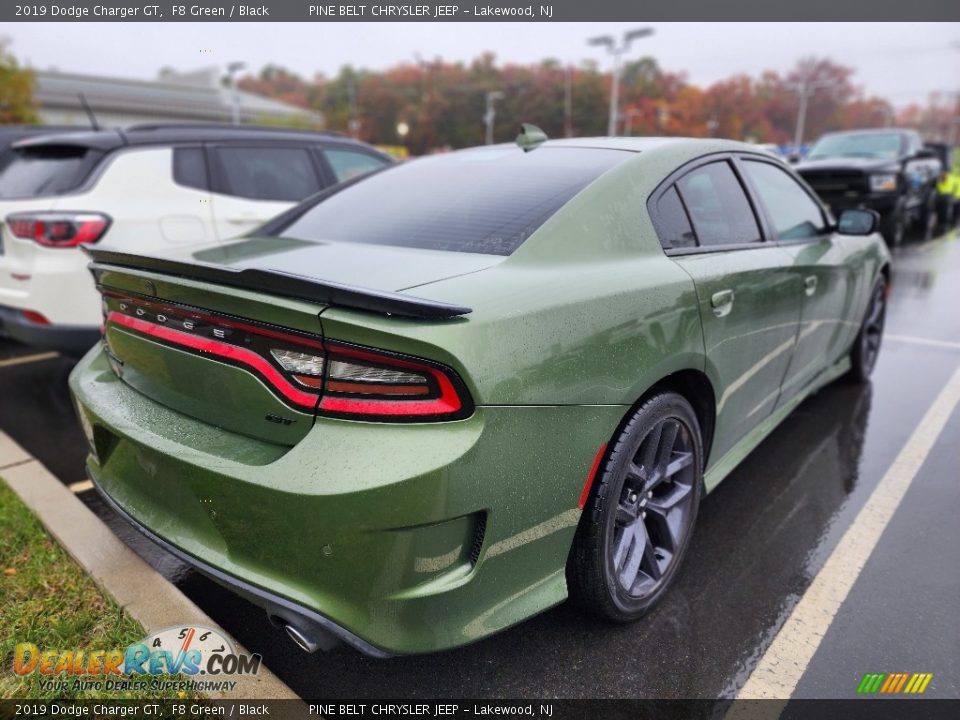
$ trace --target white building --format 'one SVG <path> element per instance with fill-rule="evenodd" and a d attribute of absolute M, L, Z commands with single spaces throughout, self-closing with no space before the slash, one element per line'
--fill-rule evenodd
<path fill-rule="evenodd" d="M 85 99 L 101 127 L 123 126 L 138 123 L 177 122 L 197 122 L 228 123 L 232 121 L 234 106 L 234 91 L 220 83 L 221 71 L 217 68 L 208 68 L 189 74 L 166 73 L 156 81 L 84 75 L 54 71 L 35 71 L 34 98 L 38 104 L 38 112 L 43 124 L 90 126 L 81 98 Z M 241 122 L 247 124 L 269 124 L 322 128 L 325 120 L 319 113 L 238 90 L 236 94 Z"/>

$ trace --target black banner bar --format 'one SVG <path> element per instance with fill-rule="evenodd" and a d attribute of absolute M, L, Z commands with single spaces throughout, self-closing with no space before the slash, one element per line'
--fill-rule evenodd
<path fill-rule="evenodd" d="M 469 22 L 702 21 L 931 21 L 960 20 L 960 3 L 946 0 L 747 0 L 551 0 L 532 2 L 521 0 L 495 0 L 489 3 L 419 0 L 411 2 L 400 0 L 332 2 L 321 0 L 271 0 L 237 3 L 226 0 L 175 1 L 163 0 L 37 0 L 33 2 L 13 2 L 6 0 L 0 4 L 0 22 L 344 22 Z"/>
<path fill-rule="evenodd" d="M 871 697 L 836 700 L 554 700 L 306 700 L 302 701 L 282 700 L 82 700 L 0 700 L 0 719 L 39 718 L 54 720 L 72 720 L 87 718 L 101 720 L 194 720 L 214 718 L 292 720 L 316 720 L 320 718 L 341 718 L 349 720 L 389 720 L 395 718 L 439 718 L 448 720 L 515 718 L 531 718 L 537 720 L 603 720 L 608 718 L 630 720 L 671 720 L 678 718 L 693 720 L 864 720 L 954 720 L 960 716 L 960 699 L 916 699 Z"/>

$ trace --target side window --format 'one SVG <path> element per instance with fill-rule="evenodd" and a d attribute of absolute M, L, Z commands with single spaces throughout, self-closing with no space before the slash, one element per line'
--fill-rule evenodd
<path fill-rule="evenodd" d="M 760 199 L 767 209 L 780 240 L 791 240 L 817 237 L 826 231 L 824 218 L 819 206 L 787 172 L 769 163 L 748 160 L 744 160 L 742 164 Z"/>
<path fill-rule="evenodd" d="M 302 147 L 218 147 L 215 151 L 222 175 L 226 193 L 235 196 L 259 200 L 296 202 L 319 191 L 321 187 L 308 150 Z"/>
<path fill-rule="evenodd" d="M 386 162 L 379 158 L 363 153 L 339 149 L 324 149 L 323 151 L 334 172 L 337 182 L 342 182 L 368 173 L 384 166 Z"/>
<path fill-rule="evenodd" d="M 676 183 L 689 214 L 701 246 L 727 245 L 760 242 L 761 236 L 758 224 L 742 187 L 728 162 L 718 161 L 700 167 L 687 174 Z"/>
<path fill-rule="evenodd" d="M 175 184 L 201 190 L 208 190 L 209 186 L 206 160 L 204 152 L 201 148 L 173 148 L 173 176 Z"/>
<path fill-rule="evenodd" d="M 697 247 L 696 238 L 675 186 L 671 188 L 662 194 L 657 202 L 656 228 L 662 245 L 666 248 L 682 248 Z"/>

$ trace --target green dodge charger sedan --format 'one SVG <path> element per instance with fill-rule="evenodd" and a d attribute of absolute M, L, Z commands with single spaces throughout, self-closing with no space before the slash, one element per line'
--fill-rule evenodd
<path fill-rule="evenodd" d="M 533 142 L 473 149 L 411 162 L 324 192 L 237 241 L 159 257 L 133 256 L 119 248 L 93 247 L 91 268 L 103 297 L 104 339 L 76 367 L 70 382 L 90 445 L 88 474 L 115 510 L 171 553 L 258 605 L 309 652 L 342 639 L 372 656 L 429 652 L 473 642 L 566 600 L 616 622 L 637 619 L 661 599 L 676 576 L 692 534 L 699 502 L 808 395 L 842 375 L 865 382 L 880 351 L 890 260 L 870 210 L 847 210 L 836 221 L 792 170 L 768 155 L 735 142 L 668 138 L 602 138 Z"/>

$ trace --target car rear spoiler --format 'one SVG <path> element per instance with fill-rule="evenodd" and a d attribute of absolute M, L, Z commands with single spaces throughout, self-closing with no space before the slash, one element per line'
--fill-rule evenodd
<path fill-rule="evenodd" d="M 83 247 L 93 261 L 89 266 L 98 282 L 101 272 L 117 268 L 147 271 L 194 280 L 207 281 L 223 285 L 280 296 L 310 301 L 332 306 L 356 309 L 382 314 L 424 319 L 450 318 L 462 316 L 473 312 L 471 308 L 398 293 L 354 286 L 273 270 L 251 268 L 239 269 L 201 262 L 183 262 L 120 252 L 105 248 Z"/>

